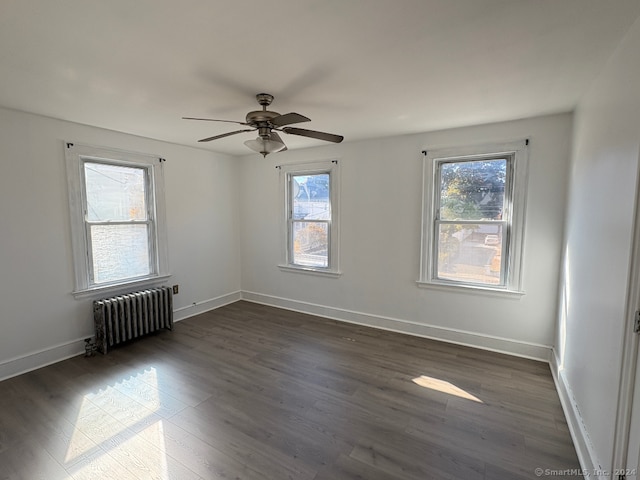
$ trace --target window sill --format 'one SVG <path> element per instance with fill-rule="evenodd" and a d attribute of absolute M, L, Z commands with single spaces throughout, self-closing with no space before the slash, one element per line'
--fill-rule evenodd
<path fill-rule="evenodd" d="M 496 288 L 481 286 L 458 284 L 443 283 L 420 281 L 420 280 L 416 282 L 418 287 L 422 288 L 439 290 L 444 291 L 476 294 L 483 295 L 489 295 L 513 298 L 519 298 L 526 294 L 524 291 L 506 289 L 504 288 Z"/>
<path fill-rule="evenodd" d="M 149 278 L 145 278 L 127 282 L 87 288 L 88 289 L 76 290 L 71 293 L 75 299 L 79 299 L 91 297 L 98 298 L 110 294 L 115 294 L 129 292 L 133 289 L 156 286 L 161 284 L 171 277 L 171 274 L 167 274 L 163 275 L 160 275 Z"/>
<path fill-rule="evenodd" d="M 278 268 L 282 271 L 295 273 L 299 273 L 315 275 L 334 278 L 339 278 L 343 273 L 335 270 L 323 269 L 318 269 L 310 267 L 302 267 L 287 265 L 278 265 Z"/>

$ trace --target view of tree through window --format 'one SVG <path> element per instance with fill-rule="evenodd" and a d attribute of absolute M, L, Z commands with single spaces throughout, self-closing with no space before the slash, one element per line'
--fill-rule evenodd
<path fill-rule="evenodd" d="M 437 278 L 468 283 L 492 285 L 503 285 L 505 272 L 504 263 L 507 257 L 506 244 L 503 240 L 505 230 L 505 190 L 509 165 L 508 158 L 481 159 L 439 163 L 438 190 L 439 195 L 436 219 Z"/>

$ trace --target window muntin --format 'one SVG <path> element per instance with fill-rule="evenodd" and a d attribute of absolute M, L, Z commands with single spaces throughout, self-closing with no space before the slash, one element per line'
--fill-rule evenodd
<path fill-rule="evenodd" d="M 280 166 L 284 194 L 286 240 L 281 267 L 297 270 L 331 274 L 338 274 L 338 224 L 337 220 L 338 186 L 338 167 L 336 161 L 296 165 Z"/>
<path fill-rule="evenodd" d="M 459 287 L 522 293 L 522 258 L 524 238 L 524 221 L 526 194 L 527 156 L 527 141 L 504 144 L 447 149 L 425 152 L 424 167 L 424 192 L 421 264 L 419 285 Z"/>
<path fill-rule="evenodd" d="M 71 219 L 72 246 L 76 284 L 73 294 L 78 298 L 92 293 L 119 289 L 134 285 L 140 286 L 158 284 L 169 276 L 164 196 L 163 159 L 149 155 L 77 144 L 67 143 L 66 157 Z"/>

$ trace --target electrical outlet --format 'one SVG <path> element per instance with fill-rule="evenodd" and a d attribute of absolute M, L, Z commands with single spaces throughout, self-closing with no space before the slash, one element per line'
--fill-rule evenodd
<path fill-rule="evenodd" d="M 179 285 L 175 284 L 177 285 L 173 285 L 172 290 L 173 288 L 173 294 L 175 295 L 179 294 Z"/>

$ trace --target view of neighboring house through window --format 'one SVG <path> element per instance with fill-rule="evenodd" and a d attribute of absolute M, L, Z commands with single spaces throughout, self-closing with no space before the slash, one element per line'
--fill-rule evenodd
<path fill-rule="evenodd" d="M 430 192 L 425 210 L 425 230 L 423 234 L 423 265 L 422 282 L 515 290 L 519 290 L 524 196 L 524 155 L 518 155 L 518 150 L 498 151 L 498 153 L 436 158 L 437 154 L 426 159 L 425 191 Z M 516 194 L 518 189 L 522 190 L 521 195 Z"/>
<path fill-rule="evenodd" d="M 328 273 L 336 273 L 338 264 L 337 221 L 338 183 L 337 162 L 322 162 L 315 164 L 281 166 L 281 171 L 283 187 L 285 195 L 286 223 L 286 249 L 282 266 Z"/>
<path fill-rule="evenodd" d="M 72 238 L 76 279 L 75 293 L 97 290 L 130 284 L 151 283 L 168 275 L 167 247 L 164 209 L 162 159 L 147 155 L 68 143 L 66 155 L 71 214 Z"/>

